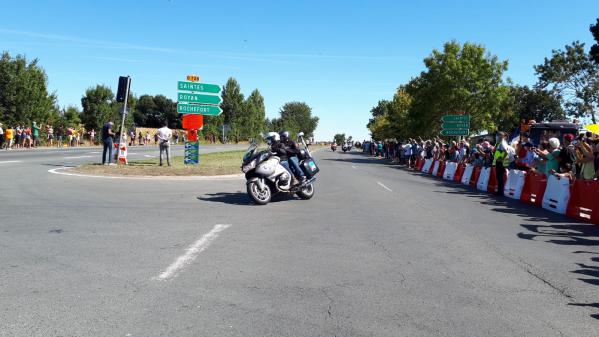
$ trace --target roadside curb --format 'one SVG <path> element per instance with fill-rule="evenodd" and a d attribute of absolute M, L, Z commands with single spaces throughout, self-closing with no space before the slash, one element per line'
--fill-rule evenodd
<path fill-rule="evenodd" d="M 65 172 L 73 167 L 60 167 L 48 170 L 48 173 L 60 175 L 88 178 L 120 179 L 139 180 L 182 181 L 215 181 L 240 180 L 246 177 L 242 174 L 227 175 L 207 176 L 136 176 L 114 175 L 98 175 L 78 173 L 73 173 Z"/>

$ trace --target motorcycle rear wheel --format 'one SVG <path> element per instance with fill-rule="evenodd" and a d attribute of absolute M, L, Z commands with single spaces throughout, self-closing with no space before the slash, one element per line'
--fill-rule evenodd
<path fill-rule="evenodd" d="M 298 192 L 297 193 L 298 197 L 299 197 L 304 200 L 308 200 L 312 198 L 314 195 L 314 188 L 313 184 L 308 184 L 310 185 L 306 185 L 303 189 Z"/>

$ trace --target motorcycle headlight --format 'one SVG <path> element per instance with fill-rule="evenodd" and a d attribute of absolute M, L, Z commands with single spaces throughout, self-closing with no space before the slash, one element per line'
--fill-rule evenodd
<path fill-rule="evenodd" d="M 243 166 L 242 168 L 242 172 L 245 173 L 246 173 L 253 169 L 256 165 L 256 161 L 254 160 L 248 164 Z"/>

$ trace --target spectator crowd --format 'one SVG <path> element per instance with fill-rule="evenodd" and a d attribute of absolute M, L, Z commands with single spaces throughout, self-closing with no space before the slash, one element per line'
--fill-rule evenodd
<path fill-rule="evenodd" d="M 599 137 L 590 132 L 583 132 L 577 135 L 568 133 L 560 136 L 547 133 L 541 135 L 537 145 L 530 137 L 527 132 L 523 132 L 511 140 L 505 132 L 499 132 L 494 139 L 483 137 L 469 138 L 448 142 L 436 137 L 426 140 L 420 139 L 408 139 L 404 141 L 363 141 L 362 146 L 362 151 L 372 156 L 387 159 L 412 168 L 418 158 L 468 164 L 481 167 L 497 167 L 497 177 L 499 184 L 498 193 L 503 194 L 503 176 L 501 168 L 540 172 L 546 175 L 555 175 L 561 178 L 591 180 L 599 179 Z"/>
<path fill-rule="evenodd" d="M 44 126 L 38 125 L 35 121 L 30 125 L 19 124 L 12 126 L 4 125 L 0 121 L 0 150 L 25 149 L 32 149 L 40 146 L 57 147 L 75 147 L 89 145 L 98 145 L 102 143 L 101 136 L 94 130 L 86 130 L 82 127 L 63 127 L 59 126 L 55 127 L 49 124 Z M 129 146 L 139 145 L 140 146 L 147 146 L 152 144 L 157 145 L 159 141 L 158 132 L 154 130 L 153 134 L 146 130 L 144 135 L 140 130 L 138 134 L 135 129 L 129 130 Z M 178 144 L 181 138 L 185 143 L 185 133 L 181 136 L 177 130 L 173 134 L 173 143 Z"/>

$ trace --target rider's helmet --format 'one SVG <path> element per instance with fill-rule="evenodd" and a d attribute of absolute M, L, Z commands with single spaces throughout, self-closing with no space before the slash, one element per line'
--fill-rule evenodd
<path fill-rule="evenodd" d="M 290 132 L 288 131 L 281 131 L 279 134 L 282 142 L 287 142 L 290 138 Z"/>
<path fill-rule="evenodd" d="M 278 133 L 274 132 L 268 132 L 265 138 L 266 141 L 268 145 L 271 145 L 279 141 L 280 141 L 280 137 Z"/>

